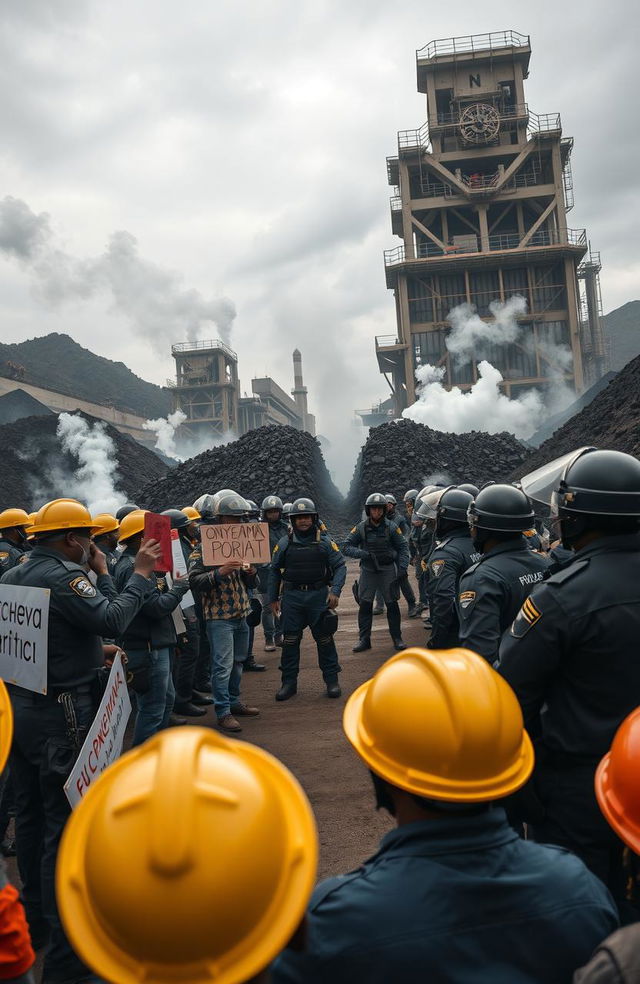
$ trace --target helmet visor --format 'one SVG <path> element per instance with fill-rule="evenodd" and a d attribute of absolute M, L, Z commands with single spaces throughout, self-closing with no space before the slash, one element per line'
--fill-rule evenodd
<path fill-rule="evenodd" d="M 557 458 L 522 477 L 520 481 L 522 489 L 532 500 L 553 508 L 552 497 L 558 489 L 561 481 L 573 463 L 585 452 L 595 450 L 592 446 L 585 446 Z"/>

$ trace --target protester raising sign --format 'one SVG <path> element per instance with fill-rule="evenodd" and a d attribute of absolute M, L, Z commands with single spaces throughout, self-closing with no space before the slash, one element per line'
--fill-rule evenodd
<path fill-rule="evenodd" d="M 4 584 L 0 584 L 0 676 L 4 681 L 41 694 L 47 694 L 48 618 L 50 594 L 49 589 Z"/>
<path fill-rule="evenodd" d="M 247 565 L 258 565 L 270 563 L 271 558 L 268 523 L 247 523 L 245 524 L 205 524 L 200 526 L 203 563 L 207 566 L 220 566 L 235 560 Z"/>
<path fill-rule="evenodd" d="M 86 793 L 90 786 L 107 767 L 120 756 L 127 722 L 131 713 L 131 706 L 121 657 L 119 653 L 114 658 L 104 695 L 75 764 L 64 786 L 64 790 L 70 805 L 74 808 Z"/>

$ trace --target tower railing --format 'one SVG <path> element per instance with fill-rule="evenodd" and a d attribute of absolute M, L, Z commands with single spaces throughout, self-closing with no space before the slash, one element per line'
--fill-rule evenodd
<path fill-rule="evenodd" d="M 530 46 L 530 36 L 509 30 L 466 36 L 433 40 L 416 52 L 417 60 L 427 60 L 447 55 L 467 54 L 479 52 L 483 53 L 509 47 L 525 47 Z"/>
<path fill-rule="evenodd" d="M 548 230 L 539 230 L 533 234 L 525 246 L 520 246 L 520 235 L 516 233 L 508 233 L 488 236 L 489 252 L 517 250 L 553 246 L 572 246 L 582 248 L 587 246 L 586 229 L 567 229 L 566 238 L 562 233 Z M 427 242 L 417 243 L 415 251 L 415 259 L 419 259 L 481 253 L 479 236 L 477 237 L 475 249 L 471 243 L 446 245 L 444 249 L 435 243 Z M 405 245 L 384 251 L 385 268 L 407 261 Z"/>
<path fill-rule="evenodd" d="M 237 353 L 219 339 L 212 340 L 200 340 L 193 342 L 182 342 L 173 344 L 171 348 L 172 354 L 184 352 L 206 350 L 221 350 L 237 362 Z"/>

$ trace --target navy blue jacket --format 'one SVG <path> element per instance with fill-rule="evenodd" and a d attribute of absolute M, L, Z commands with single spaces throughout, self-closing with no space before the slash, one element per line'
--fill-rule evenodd
<path fill-rule="evenodd" d="M 411 822 L 384 836 L 379 852 L 353 873 L 323 882 L 314 892 L 307 913 L 306 952 L 283 951 L 272 968 L 272 984 L 407 984 L 413 982 L 444 984 L 570 984 L 572 973 L 589 959 L 594 948 L 617 926 L 617 913 L 606 887 L 569 851 L 521 840 L 508 824 L 503 809 L 496 807 L 476 817 Z"/>

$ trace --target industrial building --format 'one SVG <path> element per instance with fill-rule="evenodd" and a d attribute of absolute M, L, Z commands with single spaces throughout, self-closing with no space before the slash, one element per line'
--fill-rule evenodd
<path fill-rule="evenodd" d="M 526 300 L 526 314 L 518 318 L 523 330 L 515 343 L 483 349 L 482 355 L 503 373 L 505 394 L 514 397 L 531 388 L 544 388 L 562 372 L 566 382 L 579 393 L 607 372 L 607 361 L 601 322 L 602 310 L 599 281 L 600 256 L 590 251 L 586 231 L 568 227 L 567 214 L 573 206 L 571 167 L 572 138 L 563 136 L 559 113 L 537 115 L 526 103 L 524 83 L 528 76 L 531 52 L 530 37 L 510 31 L 433 41 L 417 52 L 417 89 L 426 95 L 427 121 L 418 129 L 398 132 L 398 155 L 387 159 L 388 181 L 395 188 L 391 203 L 391 225 L 402 244 L 385 252 L 386 283 L 395 296 L 397 334 L 375 338 L 377 361 L 391 388 L 394 416 L 415 401 L 415 369 L 426 363 L 446 367 L 445 385 L 469 388 L 477 378 L 477 361 L 455 364 L 445 346 L 449 311 L 463 303 L 473 304 L 482 319 L 491 320 L 490 304 L 520 295 Z M 555 363 L 558 346 L 570 349 L 573 363 L 568 367 Z"/>
<path fill-rule="evenodd" d="M 269 424 L 288 425 L 315 435 L 315 417 L 307 411 L 307 390 L 303 382 L 301 353 L 296 349 L 293 353 L 294 385 L 291 399 L 271 377 L 253 378 L 251 395 L 242 395 L 239 381 L 237 354 L 219 339 L 215 340 L 177 343 L 172 346 L 172 354 L 176 362 L 176 379 L 167 381 L 172 403 L 172 411 L 181 409 L 187 418 L 180 428 L 185 437 L 202 440 L 223 438 L 230 433 L 240 435 L 258 427 Z"/>

